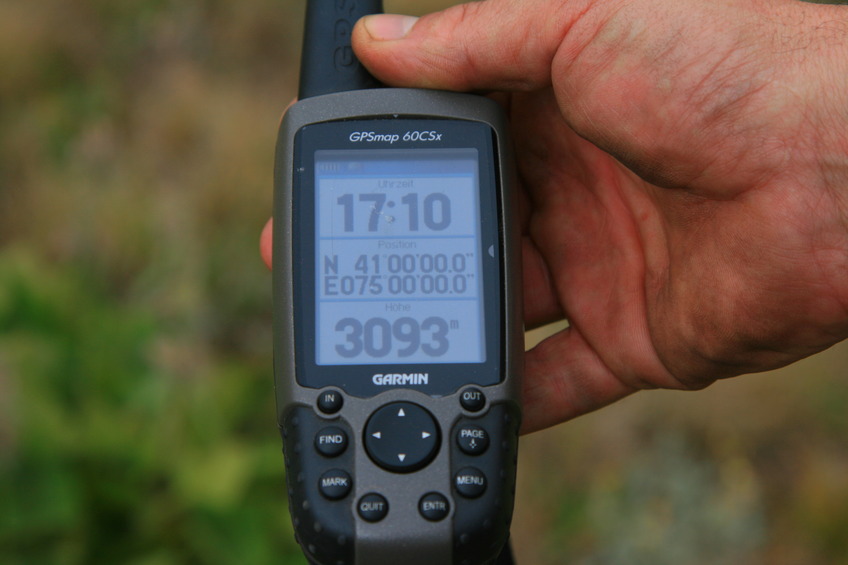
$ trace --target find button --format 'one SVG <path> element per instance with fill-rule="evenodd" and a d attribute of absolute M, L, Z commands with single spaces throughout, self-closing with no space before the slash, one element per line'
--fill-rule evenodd
<path fill-rule="evenodd" d="M 323 429 L 315 436 L 315 447 L 318 452 L 327 457 L 334 457 L 339 455 L 344 452 L 348 444 L 348 437 L 344 430 L 335 426 L 331 426 Z"/>
<path fill-rule="evenodd" d="M 388 512 L 388 502 L 382 495 L 375 493 L 370 493 L 363 496 L 360 500 L 357 506 L 358 513 L 361 518 L 369 522 L 377 522 L 385 518 Z"/>

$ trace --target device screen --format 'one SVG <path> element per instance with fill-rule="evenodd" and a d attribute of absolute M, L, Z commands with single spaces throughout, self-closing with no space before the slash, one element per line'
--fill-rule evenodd
<path fill-rule="evenodd" d="M 368 396 L 396 386 L 411 387 L 429 394 L 448 394 L 467 382 L 485 386 L 502 381 L 503 258 L 500 225 L 498 165 L 493 130 L 486 124 L 454 119 L 386 119 L 330 121 L 302 127 L 295 138 L 291 228 L 294 257 L 293 320 L 296 334 L 297 380 L 304 387 L 338 386 L 355 395 Z"/>
<path fill-rule="evenodd" d="M 315 357 L 317 365 L 356 365 L 386 363 L 482 363 L 487 359 L 484 321 L 478 149 L 445 149 L 364 149 L 320 150 L 315 152 Z"/>

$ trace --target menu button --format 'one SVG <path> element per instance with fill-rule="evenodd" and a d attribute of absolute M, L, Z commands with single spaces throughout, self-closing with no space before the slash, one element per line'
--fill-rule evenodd
<path fill-rule="evenodd" d="M 455 476 L 455 488 L 458 493 L 464 497 L 469 498 L 476 498 L 480 496 L 485 492 L 487 485 L 487 481 L 485 476 L 482 471 L 474 467 L 467 467 L 460 470 Z"/>

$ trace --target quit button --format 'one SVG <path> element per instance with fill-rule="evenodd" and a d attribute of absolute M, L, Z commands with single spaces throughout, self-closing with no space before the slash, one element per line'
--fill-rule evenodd
<path fill-rule="evenodd" d="M 357 508 L 359 516 L 364 520 L 371 522 L 377 522 L 385 518 L 388 512 L 388 502 L 382 495 L 375 493 L 370 493 L 363 496 L 359 501 Z"/>

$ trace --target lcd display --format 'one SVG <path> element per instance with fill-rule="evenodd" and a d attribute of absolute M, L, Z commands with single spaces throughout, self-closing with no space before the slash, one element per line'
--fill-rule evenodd
<path fill-rule="evenodd" d="M 315 152 L 315 341 L 316 365 L 357 365 L 391 363 L 481 363 L 486 361 L 479 189 L 479 161 L 477 149 L 320 150 Z"/>

